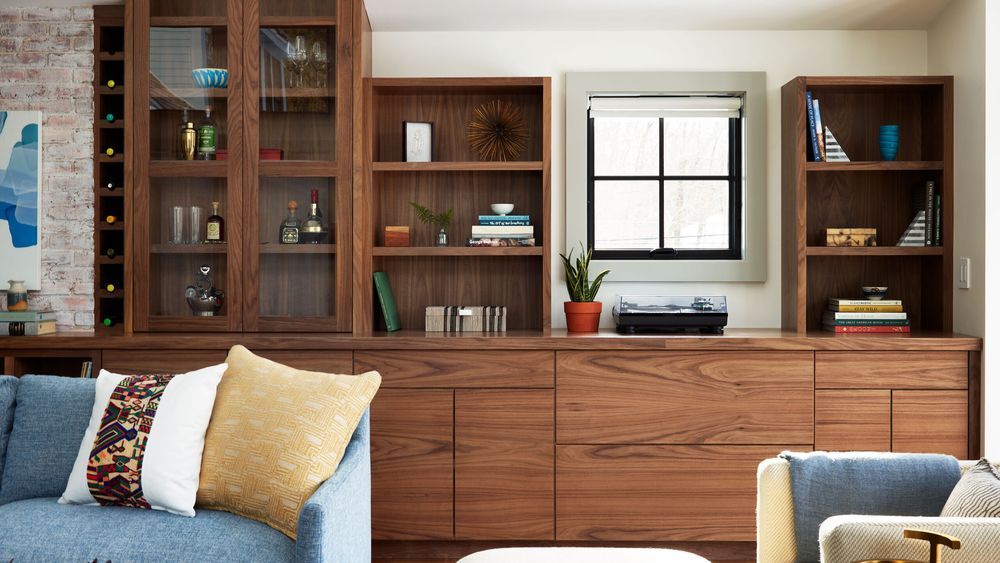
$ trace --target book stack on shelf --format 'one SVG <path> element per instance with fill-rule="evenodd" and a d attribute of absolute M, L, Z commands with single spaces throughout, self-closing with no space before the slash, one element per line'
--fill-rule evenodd
<path fill-rule="evenodd" d="M 471 226 L 471 236 L 467 243 L 469 247 L 502 247 L 535 246 L 534 228 L 531 224 L 530 215 L 479 215 L 479 224 Z"/>
<path fill-rule="evenodd" d="M 806 91 L 807 128 L 807 149 L 812 162 L 849 162 L 850 159 L 829 128 L 823 125 L 820 109 L 820 101 L 813 96 L 812 91 Z"/>
<path fill-rule="evenodd" d="M 942 226 L 941 193 L 935 181 L 928 180 L 918 189 L 914 190 L 912 205 L 915 216 L 896 245 L 903 247 L 942 246 Z"/>
<path fill-rule="evenodd" d="M 823 322 L 824 330 L 839 333 L 849 334 L 856 333 L 910 333 L 910 327 L 907 314 L 903 309 L 902 300 L 882 300 L 878 301 L 837 298 L 831 298 L 829 302 L 829 310 L 824 313 Z"/>
<path fill-rule="evenodd" d="M 23 311 L 19 312 L 5 311 L 0 313 L 0 335 L 21 336 L 38 336 L 56 333 L 56 314 L 51 311 Z"/>

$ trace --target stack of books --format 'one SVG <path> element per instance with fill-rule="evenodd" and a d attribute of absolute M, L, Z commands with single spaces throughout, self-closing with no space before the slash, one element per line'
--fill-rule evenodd
<path fill-rule="evenodd" d="M 37 336 L 56 333 L 56 314 L 51 311 L 26 311 L 18 312 L 2 311 L 0 315 L 0 335 L 21 336 Z"/>
<path fill-rule="evenodd" d="M 902 300 L 888 300 L 874 301 L 862 299 L 852 299 L 834 298 L 829 300 L 829 310 L 824 313 L 823 322 L 824 330 L 840 333 L 910 333 L 910 328 L 907 314 L 903 309 Z"/>
<path fill-rule="evenodd" d="M 534 230 L 528 215 L 479 215 L 479 225 L 473 225 L 471 229 L 471 236 L 468 242 L 468 246 L 479 247 L 535 246 Z"/>

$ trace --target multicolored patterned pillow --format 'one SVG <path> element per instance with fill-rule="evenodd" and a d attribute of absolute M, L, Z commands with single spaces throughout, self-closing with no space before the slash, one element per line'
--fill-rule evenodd
<path fill-rule="evenodd" d="M 102 370 L 96 382 L 95 401 L 90 421 L 60 503 L 134 507 L 167 511 L 178 515 L 193 516 L 206 433 L 215 400 L 217 386 L 227 368 L 226 363 L 187 373 L 172 375 L 119 375 Z"/>

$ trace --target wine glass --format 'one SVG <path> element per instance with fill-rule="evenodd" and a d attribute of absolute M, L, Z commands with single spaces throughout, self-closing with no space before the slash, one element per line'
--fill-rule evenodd
<path fill-rule="evenodd" d="M 289 81 L 292 87 L 302 87 L 303 83 L 303 74 L 308 57 L 308 53 L 306 47 L 306 40 L 304 36 L 298 35 L 294 40 L 286 43 L 286 69 L 292 73 Z M 291 80 L 294 76 L 295 81 Z"/>
<path fill-rule="evenodd" d="M 327 86 L 328 64 L 328 56 L 325 48 L 321 41 L 317 41 L 313 43 L 310 53 L 312 61 L 311 62 L 316 77 L 315 82 L 316 87 L 324 88 Z"/>

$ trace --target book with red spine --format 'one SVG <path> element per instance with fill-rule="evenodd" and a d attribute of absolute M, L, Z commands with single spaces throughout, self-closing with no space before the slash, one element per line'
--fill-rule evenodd
<path fill-rule="evenodd" d="M 824 330 L 844 334 L 869 333 L 910 333 L 910 326 L 896 326 L 888 325 L 866 326 L 852 326 L 828 325 L 824 324 Z"/>

